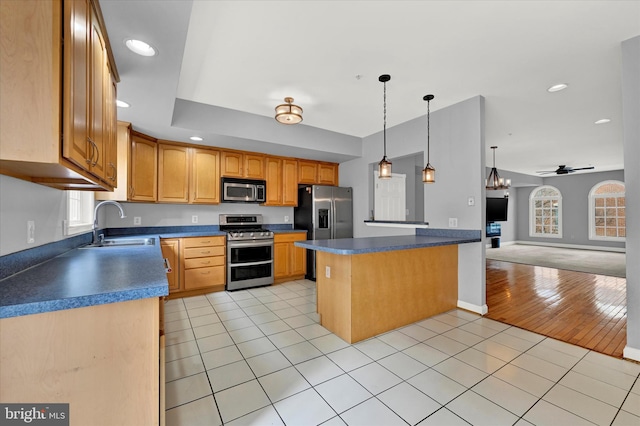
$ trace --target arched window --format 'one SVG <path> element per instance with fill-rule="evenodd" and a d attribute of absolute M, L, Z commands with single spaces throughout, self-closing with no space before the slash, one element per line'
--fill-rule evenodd
<path fill-rule="evenodd" d="M 546 185 L 535 188 L 531 193 L 529 201 L 530 217 L 529 215 L 530 229 L 530 236 L 535 237 L 539 237 L 562 238 L 562 197 L 560 192 L 556 187 Z"/>
<path fill-rule="evenodd" d="M 621 241 L 625 241 L 626 233 L 625 186 L 623 182 L 610 180 L 598 183 L 593 187 L 589 193 L 589 239 L 596 240 Z"/>

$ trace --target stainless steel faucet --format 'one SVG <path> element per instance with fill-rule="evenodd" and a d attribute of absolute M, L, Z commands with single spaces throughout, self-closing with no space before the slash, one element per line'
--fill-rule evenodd
<path fill-rule="evenodd" d="M 101 206 L 109 204 L 114 205 L 119 209 L 120 214 L 120 218 L 125 218 L 126 216 L 124 211 L 121 205 L 117 201 L 107 200 L 108 201 L 103 201 L 99 203 L 95 206 L 94 213 L 94 221 L 92 229 L 93 231 L 93 239 L 92 244 L 96 245 L 101 243 L 105 235 L 98 236 L 98 211 Z"/>

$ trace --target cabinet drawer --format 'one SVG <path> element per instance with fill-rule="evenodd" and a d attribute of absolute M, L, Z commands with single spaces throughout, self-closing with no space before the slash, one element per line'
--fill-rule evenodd
<path fill-rule="evenodd" d="M 224 256 L 215 256 L 211 257 L 204 257 L 189 259 L 184 259 L 184 266 L 185 270 L 188 269 L 209 267 L 216 266 L 224 266 L 225 262 Z"/>
<path fill-rule="evenodd" d="M 303 241 L 307 240 L 307 236 L 306 232 L 302 232 L 304 233 L 278 233 L 274 234 L 274 243 L 286 242 Z"/>
<path fill-rule="evenodd" d="M 225 246 L 211 246 L 209 247 L 202 247 L 184 248 L 184 257 L 185 261 L 188 259 L 197 258 L 217 256 L 225 256 Z"/>
<path fill-rule="evenodd" d="M 213 266 L 215 267 L 200 268 L 185 270 L 184 273 L 185 280 L 183 289 L 188 290 L 218 285 L 225 284 L 225 266 Z"/>
<path fill-rule="evenodd" d="M 186 248 L 200 247 L 211 246 L 220 246 L 220 245 L 224 246 L 225 242 L 225 236 L 212 236 L 210 237 L 201 237 L 187 238 L 183 238 L 184 246 Z"/>

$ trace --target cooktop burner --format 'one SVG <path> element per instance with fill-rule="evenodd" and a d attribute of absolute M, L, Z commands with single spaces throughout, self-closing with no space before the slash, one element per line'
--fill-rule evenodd
<path fill-rule="evenodd" d="M 262 225 L 263 221 L 262 215 L 258 214 L 220 214 L 219 221 L 220 230 L 227 233 L 227 240 L 231 241 L 252 240 L 258 240 L 273 239 L 273 232 L 258 225 Z"/>

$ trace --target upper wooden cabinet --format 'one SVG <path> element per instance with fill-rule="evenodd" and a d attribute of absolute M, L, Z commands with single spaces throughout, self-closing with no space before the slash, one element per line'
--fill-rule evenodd
<path fill-rule="evenodd" d="M 157 153 L 158 149 L 156 139 L 147 136 L 131 130 L 131 142 L 128 169 L 128 177 L 129 189 L 127 199 L 130 201 L 137 201 L 154 202 L 157 198 Z"/>
<path fill-rule="evenodd" d="M 114 158 L 115 132 L 115 84 L 119 79 L 111 56 L 108 38 L 105 31 L 99 6 L 94 0 L 58 0 L 50 1 L 0 1 L 0 36 L 4 46 L 12 47 L 0 49 L 0 67 L 2 74 L 0 85 L 0 106 L 2 121 L 0 128 L 0 171 L 5 174 L 61 189 L 75 189 L 112 190 L 116 180 L 116 171 L 108 164 Z"/>
<path fill-rule="evenodd" d="M 128 169 L 131 145 L 131 124 L 127 122 L 118 121 L 116 128 L 111 130 L 116 132 L 116 149 L 110 148 L 108 156 L 109 162 L 114 164 L 107 170 L 112 170 L 113 176 L 116 182 L 116 187 L 113 192 L 96 192 L 95 195 L 96 200 L 108 200 L 127 201 L 129 192 L 130 185 L 128 181 L 129 174 Z"/>
<path fill-rule="evenodd" d="M 219 152 L 217 151 L 186 146 L 160 143 L 158 149 L 158 202 L 187 203 L 215 204 L 220 202 L 219 191 Z"/>
<path fill-rule="evenodd" d="M 319 162 L 307 160 L 298 160 L 298 183 L 303 184 L 309 184 L 330 185 L 334 186 L 338 185 L 338 164 L 335 163 Z"/>
<path fill-rule="evenodd" d="M 298 161 L 294 159 L 290 159 L 284 158 L 282 164 L 282 177 L 283 183 L 282 206 L 298 206 Z"/>
<path fill-rule="evenodd" d="M 265 160 L 267 197 L 264 205 L 271 206 L 297 206 L 298 172 L 298 167 L 297 160 L 288 158 L 276 157 L 267 156 Z"/>
<path fill-rule="evenodd" d="M 235 177 L 257 179 L 265 179 L 265 156 L 261 154 L 251 153 L 246 153 L 238 151 L 221 151 L 220 170 L 221 176 L 228 177 Z"/>

